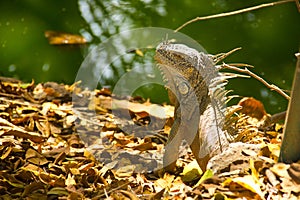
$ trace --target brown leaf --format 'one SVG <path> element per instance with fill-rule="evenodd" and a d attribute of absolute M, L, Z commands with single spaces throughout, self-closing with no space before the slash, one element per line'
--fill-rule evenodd
<path fill-rule="evenodd" d="M 41 189 L 45 189 L 45 185 L 41 182 L 39 181 L 35 181 L 33 182 L 28 185 L 26 185 L 24 190 L 22 194 L 22 197 L 25 197 L 31 194 L 32 193 L 33 193 L 37 190 Z"/>
<path fill-rule="evenodd" d="M 60 164 L 66 157 L 66 152 L 63 151 L 57 155 L 54 161 L 54 164 Z"/>
<path fill-rule="evenodd" d="M 254 193 L 258 194 L 262 200 L 263 198 L 264 200 L 264 196 L 260 188 L 260 186 L 253 178 L 253 176 L 249 175 L 247 175 L 243 177 L 238 177 L 230 179 L 227 179 L 224 184 L 226 185 L 230 183 L 231 181 L 236 183 L 240 185 Z"/>
<path fill-rule="evenodd" d="M 15 176 L 8 173 L 6 172 L 8 171 L 0 171 L 0 180 L 6 181 L 9 184 L 14 187 L 19 188 L 24 188 L 25 186 L 25 184 L 23 182 L 16 179 Z"/>
<path fill-rule="evenodd" d="M 51 133 L 50 124 L 48 121 L 49 120 L 42 120 L 44 121 L 40 120 L 39 121 L 37 120 L 36 119 L 35 124 L 36 126 L 39 131 L 41 132 L 43 136 L 47 138 L 49 137 Z"/>
<path fill-rule="evenodd" d="M 151 139 L 152 138 L 145 137 L 140 144 L 133 143 L 135 144 L 131 145 L 130 146 L 135 150 L 144 151 L 151 150 L 155 150 L 156 148 L 156 143 L 153 143 Z"/>
<path fill-rule="evenodd" d="M 75 44 L 86 44 L 87 42 L 87 40 L 83 37 L 81 35 L 77 35 L 68 33 L 66 33 L 55 31 L 47 30 L 49 31 L 45 31 L 45 36 L 48 40 L 50 44 L 54 45 L 58 45 Z"/>
<path fill-rule="evenodd" d="M 13 149 L 13 147 L 9 145 L 10 146 L 6 146 L 2 153 L 1 158 L 0 159 L 3 160 L 8 157 Z"/>
<path fill-rule="evenodd" d="M 71 147 L 76 148 L 83 148 L 84 146 L 84 145 L 80 139 L 78 135 L 72 134 L 70 138 L 68 139 L 68 143 Z"/>
<path fill-rule="evenodd" d="M 39 135 L 38 134 L 34 132 L 30 132 L 17 130 L 10 130 L 1 134 L 0 132 L 0 137 L 6 135 L 11 135 L 22 138 L 31 140 L 32 141 L 38 143 L 40 143 L 44 141 L 44 138 Z"/>
<path fill-rule="evenodd" d="M 51 186 L 56 187 L 65 187 L 65 177 L 61 176 L 63 175 L 58 176 L 54 174 L 44 173 L 46 172 L 41 172 L 36 174 L 38 175 L 40 180 L 44 183 Z"/>
<path fill-rule="evenodd" d="M 51 188 L 49 192 L 48 191 L 47 195 L 54 195 L 61 196 L 65 196 L 69 194 L 67 190 L 63 187 L 54 187 L 52 188 Z"/>
<path fill-rule="evenodd" d="M 25 130 L 24 129 L 17 126 L 4 119 L 0 117 L 0 125 L 2 124 L 6 125 L 1 127 L 4 130 L 1 134 L 0 132 L 0 137 L 4 135 L 12 135 L 14 136 L 23 138 L 28 139 L 34 142 L 40 143 L 44 141 L 44 138 L 39 135 L 38 133 L 33 132 L 29 132 Z"/>
<path fill-rule="evenodd" d="M 25 156 L 27 161 L 33 164 L 38 165 L 44 165 L 48 163 L 49 161 L 42 155 L 33 149 L 31 148 L 30 148 L 26 151 L 26 155 Z"/>
<path fill-rule="evenodd" d="M 115 173 L 117 177 L 122 178 L 124 178 L 132 176 L 133 173 L 136 167 L 135 165 L 126 165 L 128 166 L 121 167 L 117 169 Z"/>
<path fill-rule="evenodd" d="M 267 114 L 262 103 L 258 100 L 252 97 L 246 97 L 242 99 L 241 99 L 238 105 L 242 106 L 242 110 L 241 108 L 240 112 L 247 115 L 258 119 L 259 120 L 261 119 Z"/>
<path fill-rule="evenodd" d="M 139 200 L 139 199 L 134 193 L 127 191 L 123 190 L 119 190 L 119 192 L 128 197 L 129 197 L 130 200 Z"/>

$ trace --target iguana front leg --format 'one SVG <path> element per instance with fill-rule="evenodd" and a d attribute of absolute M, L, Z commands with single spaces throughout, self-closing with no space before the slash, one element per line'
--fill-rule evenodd
<path fill-rule="evenodd" d="M 174 172 L 176 166 L 176 162 L 178 158 L 179 148 L 181 144 L 184 139 L 188 142 L 194 156 L 202 170 L 202 171 L 206 171 L 206 166 L 210 156 L 205 156 L 204 158 L 200 158 L 200 153 L 201 141 L 200 141 L 198 125 L 199 121 L 199 114 L 195 113 L 200 111 L 192 104 L 189 106 L 185 105 L 185 106 L 179 104 L 174 95 L 170 90 L 169 92 L 169 97 L 171 101 L 175 107 L 175 112 L 174 114 L 175 120 L 169 135 L 168 141 L 165 148 L 165 153 L 163 158 L 164 170 L 168 172 Z"/>
<path fill-rule="evenodd" d="M 182 139 L 182 134 L 178 134 L 178 130 L 180 125 L 180 119 L 176 118 L 178 119 L 175 118 L 175 120 L 170 132 L 168 139 L 168 141 L 165 147 L 165 152 L 163 158 L 164 170 L 168 172 L 174 172 L 176 166 L 176 162 L 178 158 L 179 152 L 179 148 L 181 144 L 183 137 Z"/>
<path fill-rule="evenodd" d="M 174 172 L 174 171 L 176 167 L 176 162 L 178 158 L 179 150 L 182 140 L 187 138 L 189 134 L 194 134 L 191 132 L 196 130 L 191 129 L 183 124 L 181 126 L 185 128 L 180 128 L 181 120 L 180 118 L 175 118 L 175 120 L 169 135 L 168 141 L 165 148 L 165 151 L 163 159 L 164 166 L 164 170 L 168 172 Z M 192 141 L 188 141 L 193 154 L 202 171 L 205 171 L 208 162 L 210 157 L 207 155 L 201 159 L 200 155 L 200 151 L 201 143 L 199 136 L 199 132 L 198 130 L 192 139 L 191 137 Z"/>
<path fill-rule="evenodd" d="M 190 145 L 190 147 L 195 158 L 202 171 L 202 172 L 206 171 L 206 169 L 208 162 L 210 158 L 210 156 L 209 155 L 203 156 L 205 157 L 200 158 L 200 150 L 201 144 L 199 136 L 199 130 L 196 135 L 194 140 L 193 141 Z"/>

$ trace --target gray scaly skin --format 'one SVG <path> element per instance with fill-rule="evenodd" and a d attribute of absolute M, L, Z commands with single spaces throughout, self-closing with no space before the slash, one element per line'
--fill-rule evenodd
<path fill-rule="evenodd" d="M 181 44 L 172 44 L 168 42 L 163 42 L 157 47 L 156 52 L 155 59 L 159 65 L 165 80 L 170 100 L 175 107 L 175 112 L 174 114 L 175 120 L 171 130 L 165 150 L 163 161 L 165 171 L 174 172 L 176 165 L 176 161 L 178 157 L 179 148 L 183 139 L 187 141 L 202 171 L 206 171 L 206 165 L 213 154 L 221 153 L 223 147 L 228 145 L 225 133 L 221 130 L 222 124 L 222 115 L 226 92 L 223 87 L 226 83 L 226 76 L 221 74 L 215 65 L 213 56 L 200 52 Z"/>

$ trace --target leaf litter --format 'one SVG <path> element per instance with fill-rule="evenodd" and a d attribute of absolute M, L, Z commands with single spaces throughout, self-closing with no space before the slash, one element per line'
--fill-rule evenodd
<path fill-rule="evenodd" d="M 277 163 L 282 136 L 282 125 L 275 123 L 267 123 L 270 116 L 266 112 L 260 102 L 251 98 L 243 99 L 239 105 L 230 107 L 226 121 L 225 127 L 233 142 L 227 150 L 213 158 L 209 163 L 210 169 L 203 173 L 195 162 L 190 150 L 183 146 L 175 174 L 163 173 L 160 168 L 164 145 L 172 125 L 174 108 L 168 105 L 160 106 L 138 98 L 117 98 L 107 89 L 91 91 L 78 89 L 77 84 L 65 85 L 52 82 L 35 84 L 33 80 L 29 85 L 15 79 L 0 78 L 0 195 L 1 199 L 297 199 L 300 194 L 300 163 L 287 164 Z M 89 97 L 76 106 L 81 112 L 80 116 L 73 111 L 72 93 L 79 97 Z M 164 109 L 164 114 L 158 110 Z"/>

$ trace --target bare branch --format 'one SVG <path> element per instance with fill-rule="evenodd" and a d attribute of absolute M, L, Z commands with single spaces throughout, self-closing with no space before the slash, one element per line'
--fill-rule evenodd
<path fill-rule="evenodd" d="M 224 59 L 233 53 L 243 48 L 239 47 L 237 48 L 236 48 L 226 53 L 221 53 L 213 56 L 214 62 L 217 63 L 222 60 Z"/>
<path fill-rule="evenodd" d="M 270 84 L 262 78 L 257 75 L 246 68 L 243 69 L 239 68 L 223 63 L 222 67 L 226 69 L 228 69 L 236 71 L 247 74 L 264 84 L 264 85 L 270 89 L 275 91 L 281 95 L 288 100 L 290 100 L 289 94 L 288 96 L 282 89 L 281 89 L 275 85 L 271 84 Z"/>
<path fill-rule="evenodd" d="M 292 2 L 296 2 L 297 7 L 300 13 L 299 2 L 298 0 L 283 0 L 281 1 L 275 2 L 262 4 L 257 6 L 246 8 L 234 11 L 223 13 L 212 15 L 201 17 L 197 17 L 193 19 L 188 21 L 176 29 L 175 32 L 177 32 L 186 26 L 194 22 L 202 20 L 205 20 L 217 18 L 229 16 L 243 13 L 259 9 L 267 7 L 269 7 L 281 4 Z"/>

